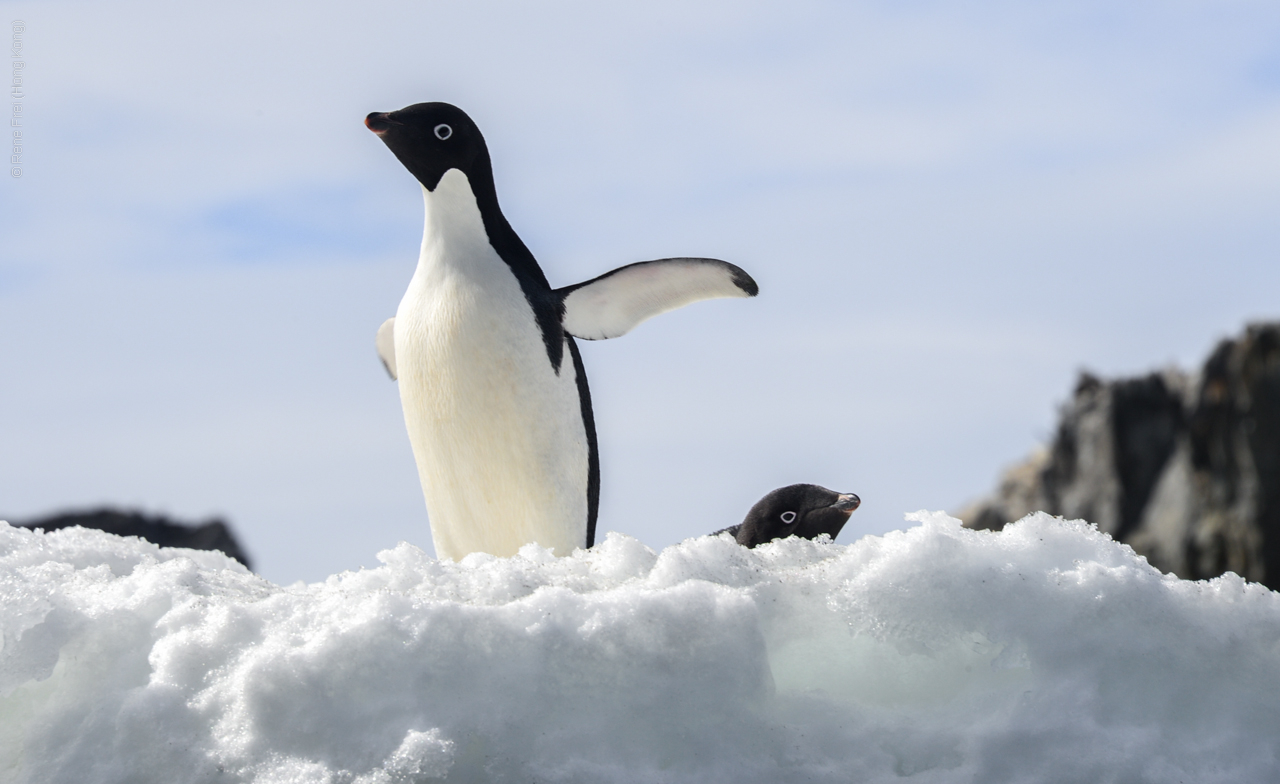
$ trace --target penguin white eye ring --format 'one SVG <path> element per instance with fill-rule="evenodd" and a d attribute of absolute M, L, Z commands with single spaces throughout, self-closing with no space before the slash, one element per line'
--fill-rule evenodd
<path fill-rule="evenodd" d="M 797 516 L 794 511 L 785 511 L 780 516 L 781 520 L 786 524 L 794 522 Z"/>
<path fill-rule="evenodd" d="M 451 127 L 447 124 L 442 123 L 435 126 L 433 130 L 436 137 L 441 140 L 447 140 L 452 136 L 453 132 Z"/>

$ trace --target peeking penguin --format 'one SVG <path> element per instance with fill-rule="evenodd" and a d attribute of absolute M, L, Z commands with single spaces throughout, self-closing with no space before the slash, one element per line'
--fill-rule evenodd
<path fill-rule="evenodd" d="M 767 494 L 752 507 L 742 523 L 716 532 L 730 534 L 739 544 L 752 548 L 760 544 L 794 535 L 812 540 L 824 532 L 834 539 L 860 503 L 859 496 L 852 494 L 842 494 L 814 484 L 796 484 L 777 489 Z"/>

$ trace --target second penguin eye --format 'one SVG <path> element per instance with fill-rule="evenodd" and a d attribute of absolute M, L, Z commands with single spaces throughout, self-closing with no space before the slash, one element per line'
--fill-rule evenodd
<path fill-rule="evenodd" d="M 784 523 L 789 524 L 795 520 L 797 515 L 794 511 L 787 511 L 780 515 L 781 519 Z"/>
<path fill-rule="evenodd" d="M 442 123 L 434 127 L 434 132 L 438 139 L 442 140 L 446 140 L 452 136 L 452 128 L 447 124 Z"/>

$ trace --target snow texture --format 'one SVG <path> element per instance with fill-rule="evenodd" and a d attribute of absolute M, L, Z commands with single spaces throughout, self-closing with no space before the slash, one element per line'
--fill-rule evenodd
<path fill-rule="evenodd" d="M 843 545 L 790 539 L 747 550 L 724 536 L 695 538 L 655 553 L 634 539 L 612 533 L 594 549 L 559 559 L 533 545 L 508 560 L 475 554 L 458 563 L 434 560 L 408 543 L 379 554 L 382 567 L 332 576 L 323 583 L 277 587 L 215 553 L 168 549 L 79 528 L 44 534 L 0 525 L 0 780 L 17 783 L 220 782 L 380 784 L 437 781 L 550 782 L 1157 782 L 1263 782 L 1280 780 L 1280 595 L 1231 575 L 1195 583 L 1160 574 L 1129 549 L 1086 524 L 1035 514 L 998 532 L 966 530 L 946 515 L 918 513 L 916 527 Z"/>

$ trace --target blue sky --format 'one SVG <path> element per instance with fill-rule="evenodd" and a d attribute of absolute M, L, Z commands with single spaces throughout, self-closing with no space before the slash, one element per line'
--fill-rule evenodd
<path fill-rule="evenodd" d="M 374 563 L 374 553 L 403 539 L 430 548 L 427 522 L 395 391 L 373 355 L 373 332 L 396 306 L 416 262 L 422 211 L 417 185 L 361 122 L 366 112 L 443 99 L 467 109 L 487 135 L 504 211 L 558 287 L 636 260 L 676 255 L 719 256 L 747 268 L 762 286 L 758 300 L 700 303 L 583 350 L 596 404 L 604 473 L 601 525 L 659 546 L 736 522 L 756 498 L 778 485 L 809 480 L 864 497 L 846 536 L 901 527 L 904 511 L 957 508 L 993 486 L 1001 469 L 1044 441 L 1079 369 L 1130 375 L 1176 362 L 1189 367 L 1248 320 L 1280 317 L 1280 7 L 1266 3 L 648 3 L 619 8 L 592 3 L 226 4 L 203 6 L 4 3 L 7 18 L 25 21 L 27 144 L 23 176 L 0 188 L 5 249 L 0 264 L 0 513 L 16 517 L 105 502 L 193 517 L 222 513 L 234 523 L 267 577 L 290 582 Z"/>

